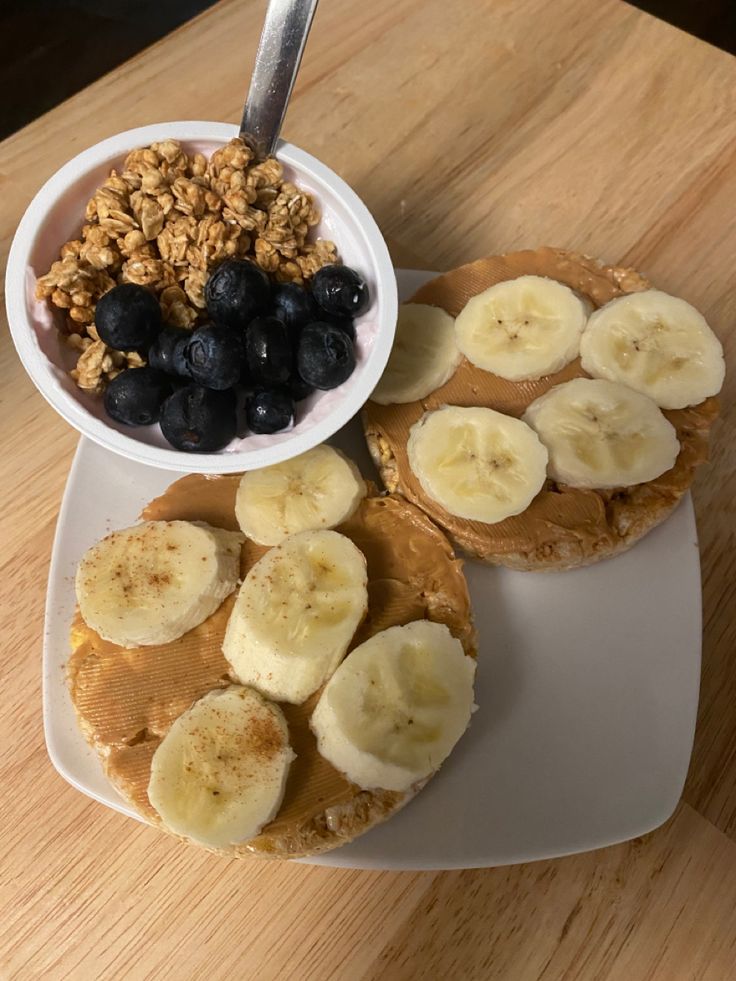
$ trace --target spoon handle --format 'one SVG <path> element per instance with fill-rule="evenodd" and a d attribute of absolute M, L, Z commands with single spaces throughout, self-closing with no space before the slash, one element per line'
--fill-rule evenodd
<path fill-rule="evenodd" d="M 279 135 L 298 70 L 318 0 L 270 0 L 265 17 L 254 68 L 241 122 L 240 134 L 253 148 L 258 158 L 263 159 L 272 153 Z"/>

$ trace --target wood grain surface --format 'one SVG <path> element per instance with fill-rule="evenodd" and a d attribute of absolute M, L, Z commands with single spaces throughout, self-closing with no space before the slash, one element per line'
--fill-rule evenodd
<path fill-rule="evenodd" d="M 90 801 L 64 783 L 46 758 L 41 719 L 40 660 L 45 582 L 55 520 L 76 438 L 26 380 L 3 325 L 0 352 L 0 402 L 2 409 L 0 647 L 0 979 L 93 979 L 474 979 L 596 981 L 724 981 L 736 975 L 736 331 L 736 61 L 616 0 L 322 0 L 285 127 L 286 136 L 329 163 L 359 191 L 390 238 L 440 269 L 489 253 L 542 244 L 559 245 L 634 264 L 658 285 L 685 297 L 702 309 L 725 343 L 729 368 L 710 464 L 693 488 L 702 545 L 704 608 L 703 681 L 695 750 L 683 800 L 670 822 L 647 837 L 594 853 L 513 868 L 449 873 L 373 873 L 226 861 L 187 848 Z M 0 145 L 0 247 L 4 261 L 17 221 L 33 193 L 60 164 L 89 144 L 127 127 L 176 118 L 238 120 L 265 4 L 227 0 Z"/>

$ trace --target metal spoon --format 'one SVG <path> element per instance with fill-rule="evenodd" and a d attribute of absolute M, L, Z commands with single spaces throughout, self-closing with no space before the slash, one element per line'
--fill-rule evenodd
<path fill-rule="evenodd" d="M 270 0 L 265 18 L 240 128 L 240 135 L 254 150 L 258 159 L 263 159 L 273 153 L 281 128 L 298 70 L 318 0 Z"/>

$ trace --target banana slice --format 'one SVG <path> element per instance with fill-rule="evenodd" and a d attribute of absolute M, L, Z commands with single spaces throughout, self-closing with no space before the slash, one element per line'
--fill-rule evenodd
<path fill-rule="evenodd" d="M 581 335 L 586 324 L 588 309 L 585 302 L 567 286 L 552 279 L 533 275 L 526 275 L 496 284 L 470 299 L 457 318 L 455 324 L 456 341 L 461 352 L 476 366 L 512 381 L 535 379 L 558 371 L 578 355 Z"/>
<path fill-rule="evenodd" d="M 616 298 L 591 315 L 580 344 L 582 367 L 592 376 L 622 383 L 650 397 L 662 408 L 677 409 L 696 404 L 719 392 L 724 382 L 725 366 L 722 345 L 700 312 L 684 300 L 657 290 L 648 290 Z"/>
<path fill-rule="evenodd" d="M 368 603 L 366 561 L 361 551 L 346 537 L 334 531 L 322 530 L 303 532 L 292 536 L 268 552 L 251 568 L 242 586 L 228 623 L 223 644 L 223 652 L 238 680 L 255 688 L 275 700 L 301 703 L 322 685 L 339 663 L 366 611 Z"/>
<path fill-rule="evenodd" d="M 80 560 L 75 583 L 77 600 L 83 620 L 105 640 L 126 647 L 164 644 L 176 639 L 208 618 L 235 588 L 238 582 L 242 535 L 197 522 L 177 521 L 147 521 L 135 526 L 114 532 L 90 548 Z"/>
<path fill-rule="evenodd" d="M 578 378 L 555 387 L 531 403 L 523 417 L 536 431 L 549 452 L 549 473 L 556 481 L 573 487 L 602 488 L 629 486 L 652 480 L 673 467 L 680 448 L 675 429 L 651 399 L 621 384 L 602 380 Z"/>
<path fill-rule="evenodd" d="M 546 478 L 547 451 L 533 430 L 524 422 L 487 408 L 448 406 L 426 414 L 411 428 L 407 445 L 409 465 L 427 494 L 449 512 L 457 516 L 491 524 L 523 511 L 541 489 Z"/>
<path fill-rule="evenodd" d="M 407 303 L 400 306 L 394 343 L 387 366 L 370 399 L 381 404 L 408 403 L 425 397 L 441 387 L 452 376 L 462 357 L 455 340 L 453 318 L 441 308 L 425 304 Z"/>
<path fill-rule="evenodd" d="M 243 532 L 254 541 L 264 545 L 277 545 L 290 535 L 301 531 L 335 527 L 352 516 L 366 493 L 366 485 L 356 465 L 338 450 L 323 444 L 283 463 L 245 473 L 240 481 L 235 504 L 236 517 Z"/>
<path fill-rule="evenodd" d="M 153 755 L 148 793 L 149 800 L 169 830 L 210 847 L 223 848 L 252 838 L 276 815 L 281 804 L 290 765 L 295 756 L 289 744 L 288 728 L 281 710 L 247 687 L 232 686 L 209 692 L 175 720 Z"/>
<path fill-rule="evenodd" d="M 445 625 L 423 620 L 383 630 L 351 652 L 328 682 L 309 722 L 316 736 L 319 753 L 360 788 L 404 791 L 437 770 L 467 728 L 473 708 L 474 660 L 464 654 L 462 646 Z"/>

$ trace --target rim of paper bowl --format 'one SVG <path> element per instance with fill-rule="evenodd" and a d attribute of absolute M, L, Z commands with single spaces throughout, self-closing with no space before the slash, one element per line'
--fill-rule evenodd
<path fill-rule="evenodd" d="M 392 348 L 398 304 L 395 275 L 388 249 L 375 220 L 360 198 L 337 174 L 306 151 L 281 140 L 275 153 L 282 162 L 295 170 L 322 205 L 320 190 L 329 190 L 343 209 L 371 268 L 359 270 L 366 276 L 373 294 L 370 310 L 377 324 L 372 345 L 361 371 L 350 377 L 334 408 L 303 432 L 274 434 L 282 437 L 279 441 L 252 449 L 245 448 L 214 453 L 186 453 L 173 448 L 148 444 L 96 417 L 61 385 L 52 362 L 41 349 L 28 302 L 27 273 L 31 254 L 46 219 L 63 195 L 96 168 L 110 166 L 132 149 L 169 138 L 188 143 L 226 142 L 238 133 L 236 125 L 204 121 L 174 121 L 130 129 L 103 140 L 76 155 L 51 176 L 34 197 L 19 224 L 10 249 L 6 275 L 6 304 L 10 331 L 23 366 L 43 397 L 76 430 L 111 451 L 140 463 L 180 472 L 231 473 L 271 465 L 291 458 L 330 438 L 360 410 L 380 378 Z M 322 393 L 318 401 L 332 393 Z"/>

